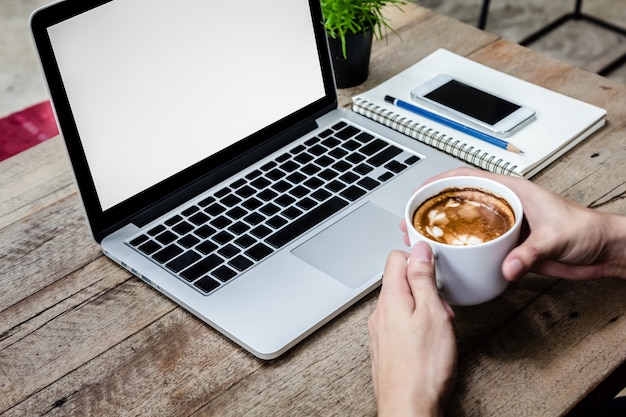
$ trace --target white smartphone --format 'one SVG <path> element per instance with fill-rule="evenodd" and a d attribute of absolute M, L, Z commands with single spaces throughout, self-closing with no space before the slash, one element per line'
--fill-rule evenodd
<path fill-rule="evenodd" d="M 411 91 L 411 98 L 415 101 L 437 110 L 458 122 L 466 124 L 485 133 L 505 137 L 509 136 L 535 118 L 535 111 L 531 108 L 471 85 L 445 74 L 440 74 Z"/>

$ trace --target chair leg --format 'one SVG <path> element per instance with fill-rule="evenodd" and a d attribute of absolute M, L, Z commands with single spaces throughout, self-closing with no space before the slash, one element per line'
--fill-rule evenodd
<path fill-rule="evenodd" d="M 483 2 L 479 19 L 477 27 L 482 30 L 484 30 L 486 26 L 489 10 L 490 0 L 483 0 Z"/>

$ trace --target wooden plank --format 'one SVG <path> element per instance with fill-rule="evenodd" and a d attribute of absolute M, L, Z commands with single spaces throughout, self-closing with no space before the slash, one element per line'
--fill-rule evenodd
<path fill-rule="evenodd" d="M 0 172 L 0 229 L 17 221 L 27 215 L 76 192 L 74 181 L 65 152 L 64 145 L 60 137 L 55 137 L 25 151 L 2 162 L 2 168 Z"/>

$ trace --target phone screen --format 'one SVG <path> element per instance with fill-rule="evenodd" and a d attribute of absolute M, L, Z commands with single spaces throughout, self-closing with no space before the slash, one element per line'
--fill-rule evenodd
<path fill-rule="evenodd" d="M 506 117 L 520 108 L 520 106 L 455 80 L 450 81 L 427 94 L 423 96 L 488 124 L 494 125 Z"/>

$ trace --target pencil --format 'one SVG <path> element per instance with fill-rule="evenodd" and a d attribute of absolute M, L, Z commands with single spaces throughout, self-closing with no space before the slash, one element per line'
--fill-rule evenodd
<path fill-rule="evenodd" d="M 385 96 L 385 101 L 394 105 L 442 124 L 460 131 L 481 140 L 511 152 L 520 154 L 524 154 L 524 152 L 512 144 L 508 142 L 482 132 L 460 123 L 431 112 L 422 108 L 388 95 Z"/>

